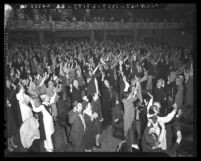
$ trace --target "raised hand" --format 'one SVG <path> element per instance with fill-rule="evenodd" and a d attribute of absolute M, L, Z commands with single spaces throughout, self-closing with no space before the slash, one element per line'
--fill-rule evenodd
<path fill-rule="evenodd" d="M 147 93 L 151 98 L 152 100 L 153 98 L 153 94 L 152 96 L 149 92 Z"/>
<path fill-rule="evenodd" d="M 98 117 L 98 114 L 95 112 L 94 111 L 93 117 L 96 118 Z"/>

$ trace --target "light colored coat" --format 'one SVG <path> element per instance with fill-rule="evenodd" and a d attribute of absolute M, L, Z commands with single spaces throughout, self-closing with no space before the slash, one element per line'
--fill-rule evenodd
<path fill-rule="evenodd" d="M 38 120 L 37 120 L 33 117 L 31 117 L 25 121 L 20 128 L 20 136 L 21 142 L 24 148 L 30 148 L 30 147 L 35 139 L 39 139 L 40 137 L 40 133 L 38 128 L 39 126 Z"/>
<path fill-rule="evenodd" d="M 43 120 L 44 126 L 46 137 L 45 143 L 45 147 L 49 152 L 49 150 L 51 151 L 53 150 L 53 146 L 52 139 L 51 137 L 54 132 L 54 126 L 53 119 L 49 112 L 48 112 L 44 106 L 45 105 L 41 105 L 38 107 L 33 106 L 33 111 L 36 112 L 42 112 L 43 116 Z"/>
<path fill-rule="evenodd" d="M 127 134 L 128 131 L 131 127 L 134 120 L 135 113 L 134 104 L 133 106 L 134 99 L 135 98 L 131 97 L 127 99 L 123 99 L 122 101 L 124 105 L 124 113 L 123 117 L 124 121 L 124 132 Z"/>
<path fill-rule="evenodd" d="M 31 98 L 27 95 L 23 93 L 18 93 L 16 96 L 17 99 L 19 103 L 21 114 L 22 118 L 22 122 L 24 122 L 28 119 L 33 116 L 33 113 L 31 107 L 30 107 L 27 105 L 30 99 Z"/>

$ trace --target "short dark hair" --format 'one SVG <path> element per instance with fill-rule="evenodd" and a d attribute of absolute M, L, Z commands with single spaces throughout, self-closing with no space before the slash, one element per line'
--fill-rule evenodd
<path fill-rule="evenodd" d="M 131 147 L 126 141 L 121 142 L 117 147 L 117 150 L 115 151 L 120 152 L 132 152 Z"/>
<path fill-rule="evenodd" d="M 156 116 L 153 116 L 149 118 L 151 119 L 154 124 L 155 122 L 156 124 L 157 118 Z"/>
<path fill-rule="evenodd" d="M 19 92 L 21 88 L 24 88 L 22 86 L 18 85 L 17 85 L 16 89 L 16 93 L 18 93 Z"/>
<path fill-rule="evenodd" d="M 157 134 L 153 133 L 149 133 L 149 135 L 148 133 L 145 139 L 145 143 L 152 148 L 153 147 L 157 144 L 158 140 L 158 138 Z"/>
<path fill-rule="evenodd" d="M 130 92 L 124 92 L 123 95 L 123 99 L 125 99 L 129 96 Z"/>
<path fill-rule="evenodd" d="M 73 107 L 77 106 L 78 102 L 76 101 L 73 102 Z"/>
<path fill-rule="evenodd" d="M 154 110 L 155 106 L 154 108 L 154 105 L 152 105 L 149 110 L 148 113 L 151 115 L 155 113 Z"/>

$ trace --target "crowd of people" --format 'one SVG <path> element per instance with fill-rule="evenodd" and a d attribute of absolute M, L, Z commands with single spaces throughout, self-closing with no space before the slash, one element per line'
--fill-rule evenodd
<path fill-rule="evenodd" d="M 131 15 L 124 11 L 121 11 L 121 15 L 120 13 L 119 15 L 120 11 L 119 9 L 118 12 L 105 10 L 108 12 L 102 13 L 101 14 L 93 10 L 91 11 L 89 10 L 88 12 L 84 10 L 74 10 L 69 13 L 62 9 L 41 9 L 43 10 L 37 9 L 32 9 L 34 10 L 28 9 L 26 9 L 22 10 L 13 10 L 13 11 L 10 17 L 11 21 L 14 20 L 19 19 L 28 21 L 39 22 L 69 22 L 67 23 L 76 22 L 116 22 L 123 23 L 127 22 L 140 23 L 151 23 L 155 22 L 166 23 L 174 22 L 178 23 L 183 22 L 183 19 L 178 17 L 176 18 L 171 16 L 167 18 L 162 17 L 158 16 L 159 17 L 151 16 L 140 16 L 140 14 L 139 13 L 135 15 Z"/>
<path fill-rule="evenodd" d="M 100 136 L 109 126 L 114 126 L 122 123 L 123 137 L 133 151 L 154 152 L 167 152 L 171 154 L 175 153 L 178 146 L 182 139 L 182 135 L 179 120 L 185 120 L 192 118 L 193 104 L 193 51 L 192 46 L 182 48 L 176 47 L 166 44 L 155 44 L 138 41 L 122 40 L 115 40 L 99 41 L 97 40 L 93 42 L 83 41 L 71 41 L 39 42 L 41 43 L 31 42 L 16 43 L 11 44 L 6 52 L 6 101 L 8 140 L 8 147 L 9 151 L 13 151 L 20 146 L 15 141 L 16 133 L 20 133 L 20 140 L 24 148 L 30 148 L 35 139 L 41 138 L 45 152 L 55 152 L 55 144 L 52 137 L 56 130 L 54 126 L 59 126 L 64 127 L 67 140 L 70 144 L 75 152 L 90 152 L 101 147 Z"/>

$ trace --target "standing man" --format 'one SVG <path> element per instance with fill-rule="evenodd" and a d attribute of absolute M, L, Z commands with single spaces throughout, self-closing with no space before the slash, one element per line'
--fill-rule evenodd
<path fill-rule="evenodd" d="M 71 141 L 73 147 L 73 151 L 76 152 L 80 152 L 82 151 L 81 144 L 85 128 L 86 128 L 85 122 L 82 113 L 81 115 L 82 108 L 82 104 L 80 103 L 76 104 L 74 104 L 74 108 L 69 112 L 69 122 L 71 125 L 71 129 L 69 139 L 69 141 Z"/>

